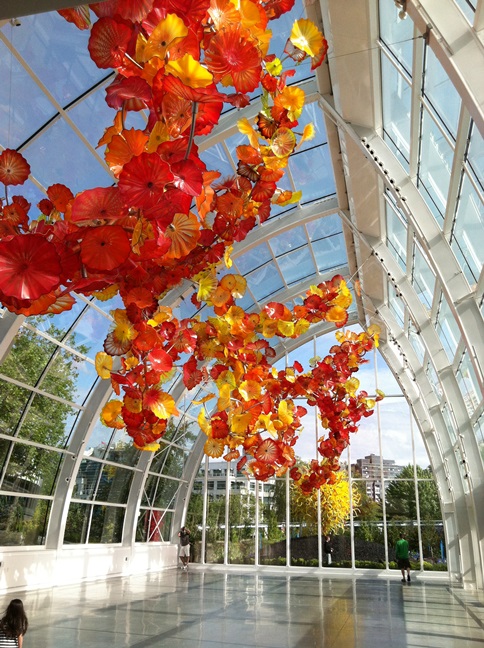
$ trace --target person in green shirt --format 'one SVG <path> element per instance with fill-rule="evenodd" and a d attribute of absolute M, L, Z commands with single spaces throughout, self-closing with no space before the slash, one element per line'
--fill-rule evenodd
<path fill-rule="evenodd" d="M 400 534 L 400 539 L 396 542 L 395 551 L 398 567 L 401 571 L 402 575 L 402 582 L 408 581 L 409 583 L 411 580 L 410 573 L 409 546 L 407 541 L 405 538 L 403 533 Z M 407 571 L 407 576 L 405 580 L 405 570 Z"/>

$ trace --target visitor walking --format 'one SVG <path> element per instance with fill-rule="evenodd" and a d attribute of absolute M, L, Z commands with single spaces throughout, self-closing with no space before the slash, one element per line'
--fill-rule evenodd
<path fill-rule="evenodd" d="M 327 562 L 328 566 L 331 565 L 332 561 L 332 556 L 333 550 L 332 541 L 330 535 L 326 535 L 328 536 L 325 536 L 324 547 L 324 553 L 326 554 L 327 558 Z"/>
<path fill-rule="evenodd" d="M 182 563 L 182 569 L 186 571 L 188 569 L 188 565 L 190 556 L 190 531 L 187 527 L 183 526 L 180 530 L 178 534 L 180 541 L 179 556 Z"/>
<path fill-rule="evenodd" d="M 28 628 L 28 620 L 24 610 L 23 602 L 19 599 L 13 599 L 9 604 L 4 615 L 0 621 L 0 648 L 22 648 L 23 638 Z"/>
<path fill-rule="evenodd" d="M 407 540 L 405 538 L 403 533 L 400 533 L 400 539 L 396 542 L 395 551 L 396 558 L 398 567 L 401 571 L 402 577 L 402 582 L 410 582 L 411 580 L 410 574 L 409 547 Z M 405 579 L 405 571 L 408 573 Z"/>

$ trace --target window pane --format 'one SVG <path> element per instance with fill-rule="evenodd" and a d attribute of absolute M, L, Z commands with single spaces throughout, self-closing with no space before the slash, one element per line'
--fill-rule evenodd
<path fill-rule="evenodd" d="M 43 495 L 52 495 L 58 473 L 59 467 L 63 457 L 61 453 L 19 443 L 15 443 L 13 449 L 1 487 L 2 490 Z"/>
<path fill-rule="evenodd" d="M 433 389 L 438 398 L 442 398 L 443 392 L 442 387 L 436 371 L 432 363 L 429 360 L 426 370 L 426 374 Z"/>
<path fill-rule="evenodd" d="M 399 11 L 394 4 L 385 0 L 381 0 L 379 4 L 380 28 L 380 37 L 396 58 L 405 68 L 409 75 L 412 71 L 412 60 L 413 56 L 412 52 L 413 44 L 413 22 L 409 19 L 400 19 L 398 16 Z"/>
<path fill-rule="evenodd" d="M 290 252 L 278 258 L 279 267 L 288 286 L 289 286 L 315 274 L 316 270 L 312 257 L 309 252 L 308 246 L 305 246 L 304 248 Z"/>
<path fill-rule="evenodd" d="M 470 285 L 474 286 L 479 279 L 484 261 L 484 206 L 481 198 L 474 188 L 466 172 L 464 174 L 451 241 L 451 245 Z"/>
<path fill-rule="evenodd" d="M 456 376 L 460 390 L 464 399 L 469 416 L 470 417 L 474 414 L 482 398 L 482 394 L 479 388 L 477 377 L 470 361 L 468 351 L 465 351 L 462 357 L 461 363 L 456 373 Z"/>
<path fill-rule="evenodd" d="M 126 503 L 129 493 L 133 476 L 133 471 L 128 469 L 109 465 L 104 465 L 95 499 L 101 501 L 113 503 Z"/>
<path fill-rule="evenodd" d="M 170 538 L 173 514 L 171 511 L 148 510 L 141 510 L 138 519 L 136 534 L 136 542 L 168 542 Z M 193 527 L 188 525 L 191 531 Z"/>
<path fill-rule="evenodd" d="M 440 306 L 436 322 L 436 329 L 442 344 L 447 354 L 449 361 L 452 362 L 454 358 L 459 340 L 460 340 L 460 332 L 456 321 L 445 297 L 442 294 Z"/>
<path fill-rule="evenodd" d="M 83 459 L 79 467 L 73 491 L 73 498 L 82 499 L 93 499 L 102 470 L 103 464 L 99 462 L 91 461 L 87 459 Z"/>
<path fill-rule="evenodd" d="M 467 155 L 467 161 L 470 167 L 472 175 L 483 191 L 484 189 L 484 139 L 474 123 L 471 130 L 470 143 Z"/>
<path fill-rule="evenodd" d="M 422 341 L 420 334 L 411 320 L 409 320 L 408 337 L 411 344 L 421 364 L 423 364 L 424 360 L 425 351 L 425 347 Z"/>
<path fill-rule="evenodd" d="M 0 495 L 0 545 L 5 546 L 43 545 L 45 541 L 45 536 L 51 504 L 51 500 L 34 499 L 26 497 Z"/>
<path fill-rule="evenodd" d="M 385 208 L 386 210 L 386 222 L 387 242 L 388 248 L 404 272 L 406 270 L 406 255 L 407 233 L 407 228 L 405 223 L 401 219 L 391 205 L 387 203 Z"/>
<path fill-rule="evenodd" d="M 124 508 L 93 505 L 91 525 L 89 536 L 89 543 L 117 543 L 121 542 L 123 525 L 125 512 Z"/>
<path fill-rule="evenodd" d="M 276 479 L 272 492 L 260 509 L 260 536 L 259 559 L 260 564 L 265 565 L 277 565 L 282 566 L 286 565 L 286 479 Z"/>
<path fill-rule="evenodd" d="M 63 404 L 41 395 L 35 394 L 26 412 L 18 433 L 19 437 L 47 445 L 62 448 L 66 446 L 74 424 L 77 419 L 78 411 L 68 405 Z"/>
<path fill-rule="evenodd" d="M 0 380 L 0 430 L 3 434 L 14 435 L 20 422 L 22 413 L 31 397 L 32 393 L 27 390 L 2 380 Z"/>
<path fill-rule="evenodd" d="M 255 527 L 254 523 L 255 513 L 255 495 L 250 493 L 247 489 L 248 483 L 248 479 L 243 479 L 241 485 L 234 481 L 231 486 L 239 486 L 231 492 L 229 504 L 229 554 L 228 559 L 231 564 L 255 564 Z"/>
<path fill-rule="evenodd" d="M 64 537 L 64 544 L 79 543 L 86 543 L 87 535 L 92 509 L 90 505 L 72 502 L 69 507 Z"/>
<path fill-rule="evenodd" d="M 474 1 L 470 0 L 454 0 L 458 7 L 459 7 L 470 24 L 472 25 L 474 21 L 475 9 L 476 5 Z"/>
<path fill-rule="evenodd" d="M 141 451 L 135 448 L 131 438 L 126 434 L 125 430 L 115 430 L 110 443 L 106 448 L 104 457 L 105 459 L 113 462 L 131 466 L 136 466 Z"/>
<path fill-rule="evenodd" d="M 284 286 L 282 279 L 276 267 L 275 263 L 271 262 L 259 269 L 254 271 L 247 276 L 248 285 L 255 298 L 258 302 L 262 302 L 271 295 L 282 289 Z"/>
<path fill-rule="evenodd" d="M 423 113 L 421 137 L 421 152 L 419 168 L 419 185 L 424 189 L 422 196 L 438 221 L 442 222 L 446 207 L 449 184 L 453 158 L 453 151 L 442 133 L 425 108 L 423 108 Z"/>
<path fill-rule="evenodd" d="M 397 294 L 395 287 L 389 281 L 388 286 L 388 304 L 389 308 L 394 315 L 397 321 L 402 329 L 404 325 L 404 304 L 401 298 Z"/>
<path fill-rule="evenodd" d="M 435 287 L 435 277 L 428 264 L 422 252 L 418 246 L 414 243 L 414 262 L 412 274 L 412 283 L 420 300 L 429 311 L 432 305 L 433 296 Z"/>
<path fill-rule="evenodd" d="M 407 171 L 409 170 L 410 140 L 411 87 L 400 73 L 382 51 L 381 57 L 382 77 L 382 97 L 383 117 L 384 139 Z"/>
<path fill-rule="evenodd" d="M 457 131 L 461 102 L 460 97 L 450 80 L 447 74 L 430 47 L 426 47 L 426 67 L 424 79 L 424 94 L 430 101 L 437 114 L 447 128 L 451 133 L 455 139 Z"/>
<path fill-rule="evenodd" d="M 27 385 L 35 386 L 40 378 L 45 367 L 52 357 L 58 347 L 53 343 L 39 336 L 31 330 L 22 327 L 15 338 L 14 343 L 1 366 L 1 373 Z"/>
<path fill-rule="evenodd" d="M 174 508 L 175 498 L 178 491 L 183 482 L 150 475 L 146 483 L 142 504 L 152 507 L 167 509 Z"/>

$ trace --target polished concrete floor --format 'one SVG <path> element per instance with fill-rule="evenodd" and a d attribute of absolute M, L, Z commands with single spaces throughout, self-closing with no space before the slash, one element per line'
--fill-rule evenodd
<path fill-rule="evenodd" d="M 24 640 L 24 648 L 104 648 L 108 647 L 165 648 L 252 648 L 398 648 L 403 647 L 484 648 L 484 598 L 460 589 L 450 589 L 446 583 L 430 583 L 414 579 L 411 584 L 402 584 L 398 578 L 333 576 L 289 575 L 264 572 L 249 573 L 199 568 L 192 566 L 190 571 L 170 570 L 159 573 L 31 592 L 16 592 L 14 596 L 23 598 L 31 626 Z M 4 608 L 14 594 L 0 596 L 0 607 Z"/>

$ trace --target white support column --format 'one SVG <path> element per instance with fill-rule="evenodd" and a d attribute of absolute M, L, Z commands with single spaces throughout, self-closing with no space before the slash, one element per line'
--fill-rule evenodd
<path fill-rule="evenodd" d="M 23 315 L 16 315 L 6 310 L 0 318 L 0 364 L 4 361 L 25 318 Z"/>

